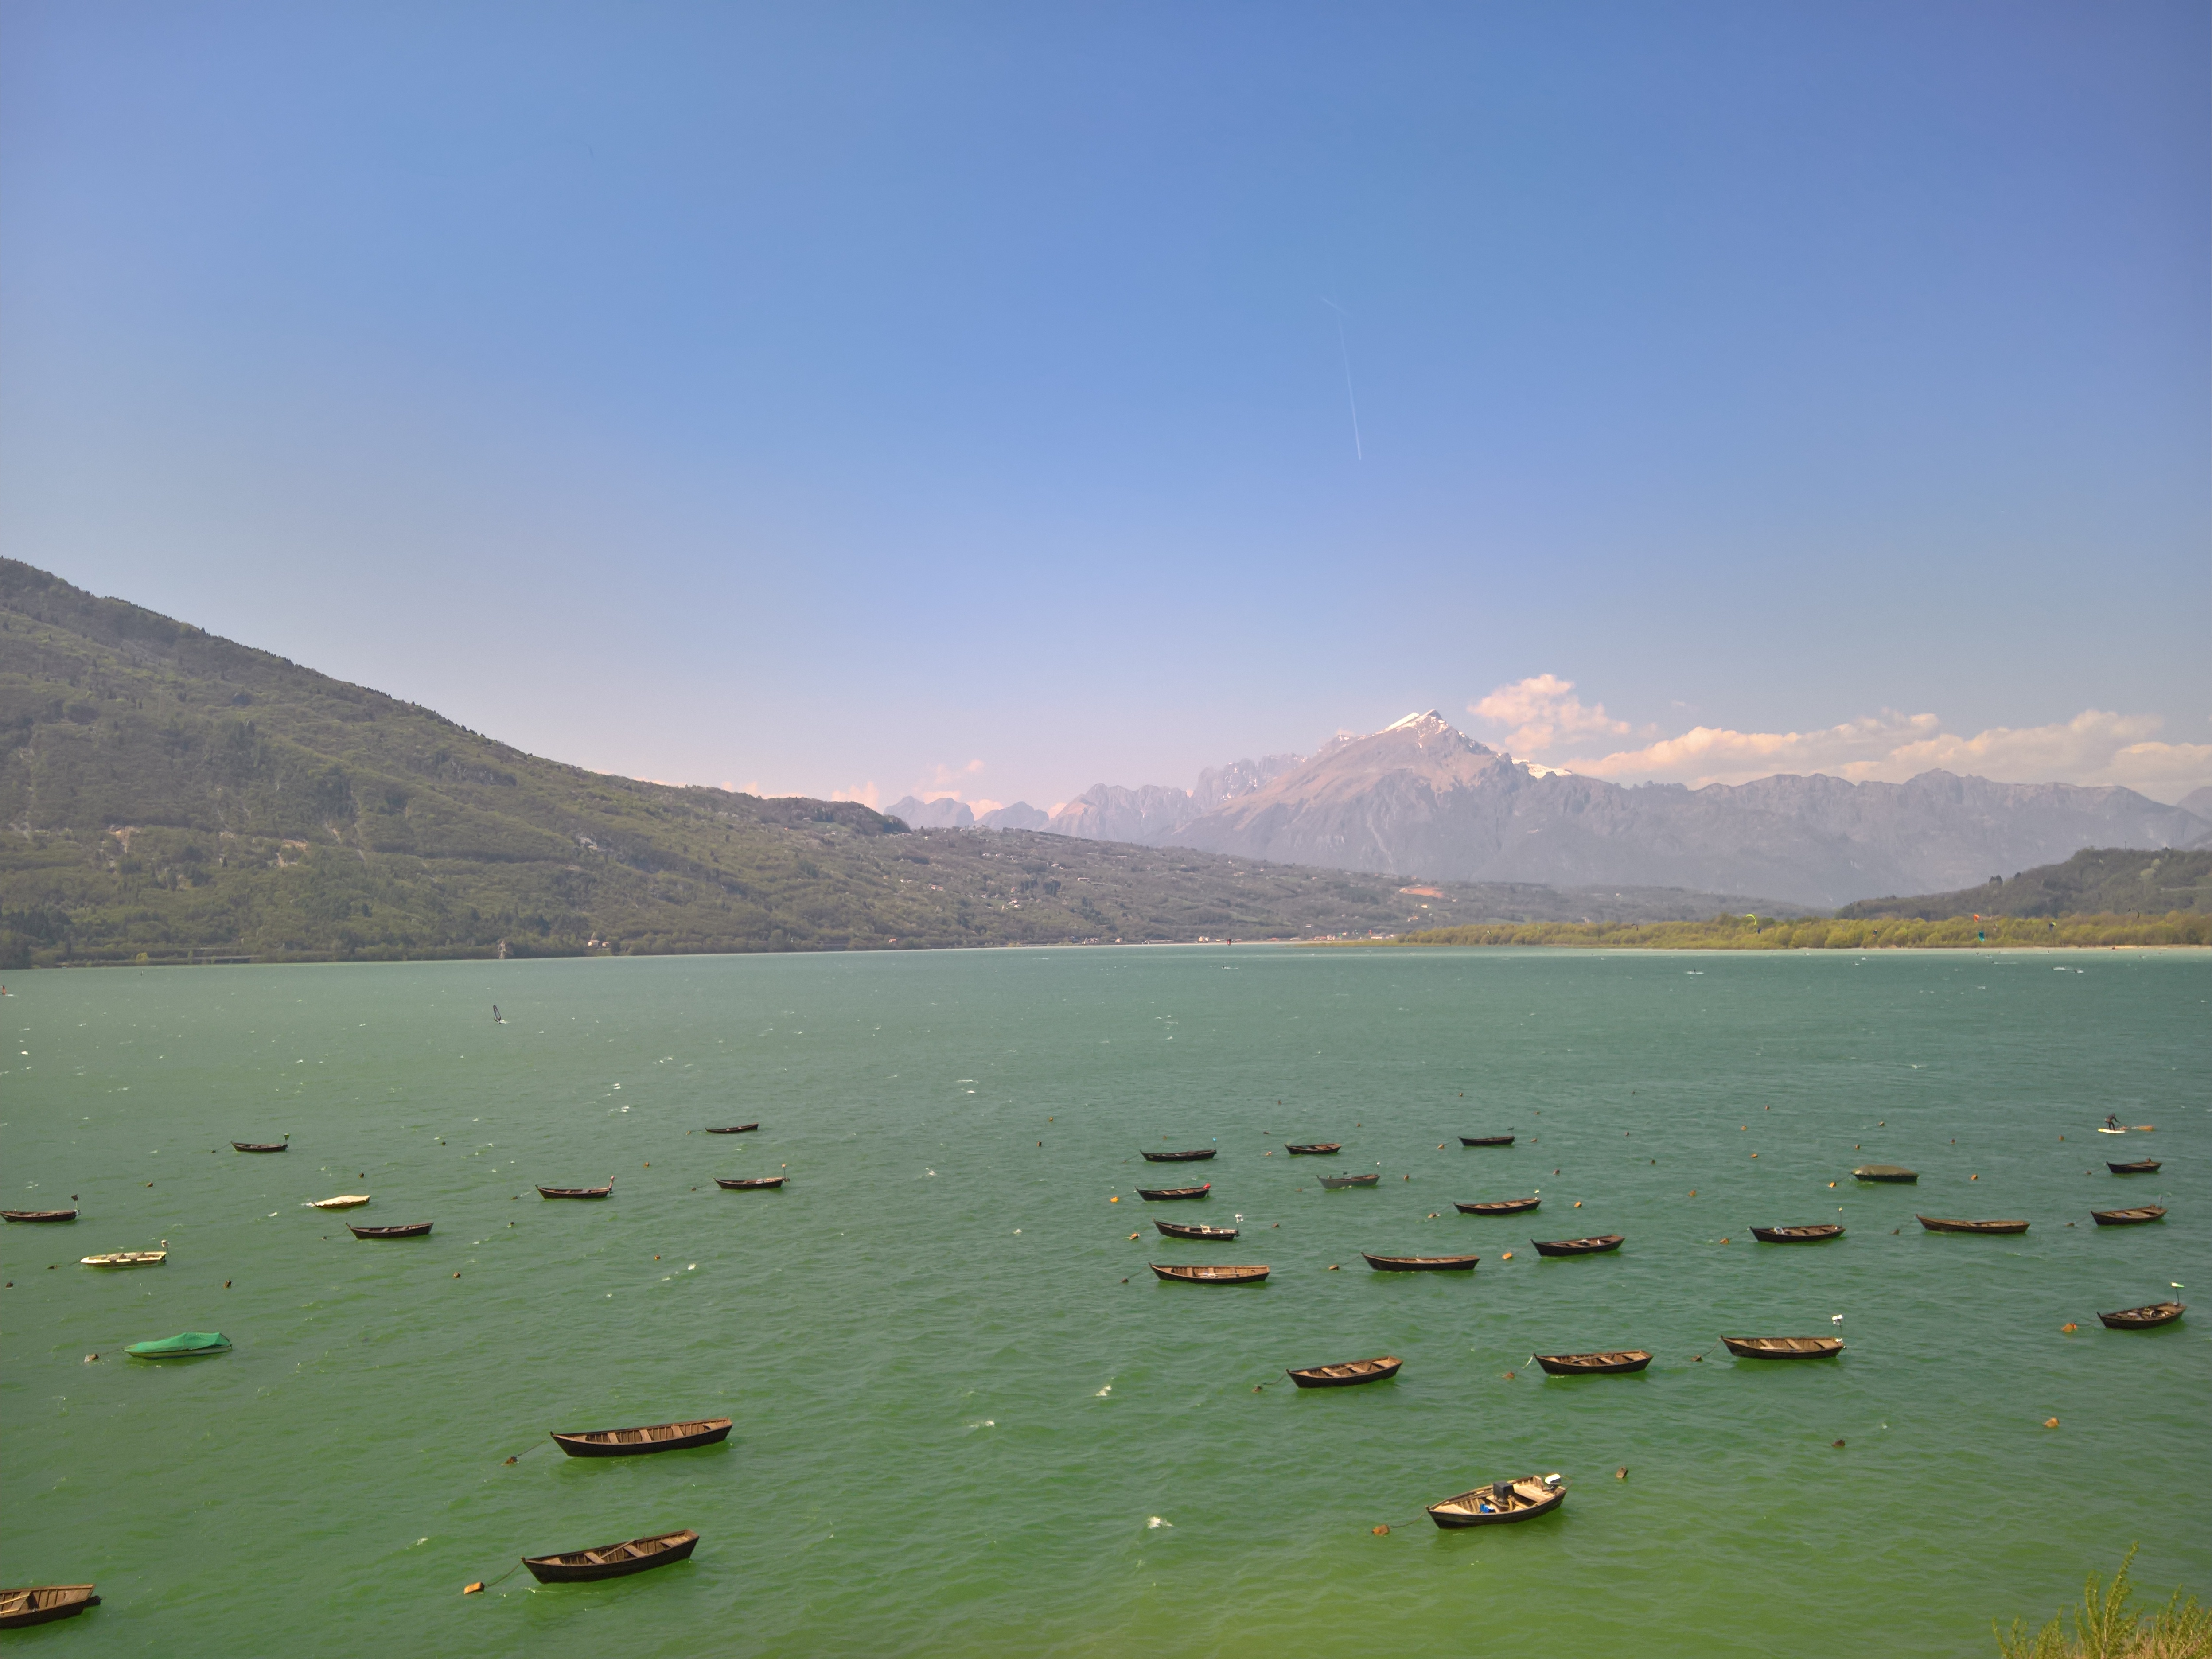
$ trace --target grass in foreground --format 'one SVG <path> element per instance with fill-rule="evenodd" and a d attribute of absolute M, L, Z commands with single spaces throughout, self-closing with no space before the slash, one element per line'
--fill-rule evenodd
<path fill-rule="evenodd" d="M 2010 1632 L 1996 1631 L 2002 1659 L 2212 1659 L 2212 1613 L 2177 1590 L 2164 1607 L 2148 1614 L 2133 1608 L 2130 1569 L 2136 1551 L 2132 1547 L 2109 1584 L 2102 1584 L 2094 1573 L 2087 1579 L 2081 1607 L 2072 1613 L 2073 1633 L 2069 1637 L 2063 1615 L 2033 1633 L 2016 1620 Z"/>
<path fill-rule="evenodd" d="M 2065 915 L 2054 918 L 1985 917 L 1782 920 L 1753 916 L 1716 916 L 1707 921 L 1649 923 L 1551 922 L 1477 924 L 1412 933 L 1381 943 L 1395 945 L 1542 945 L 1617 948 L 1741 950 L 2021 947 L 2029 946 L 2212 945 L 2212 914 L 2176 911 L 2161 916 Z"/>

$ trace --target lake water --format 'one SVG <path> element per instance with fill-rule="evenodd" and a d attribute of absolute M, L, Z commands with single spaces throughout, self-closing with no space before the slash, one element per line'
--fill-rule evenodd
<path fill-rule="evenodd" d="M 2136 1541 L 2145 1587 L 2212 1589 L 2212 1206 L 2205 1202 L 2212 963 L 2202 953 L 1778 955 L 1291 950 L 1240 947 L 60 972 L 11 976 L 0 1105 L 9 1206 L 82 1206 L 74 1226 L 4 1228 L 4 1582 L 97 1581 L 105 1606 L 10 1644 L 88 1655 L 1294 1655 L 1408 1654 L 1993 1655 L 1989 1620 L 2047 1616 Z M 688 1526 L 704 1535 L 692 1562 L 605 1585 L 536 1586 L 516 1559 Z M 1562 1512 L 1523 1526 L 1440 1534 L 1422 1506 L 1493 1478 L 1559 1469 L 1571 1483 Z M 731 1414 L 726 1446 L 630 1460 L 564 1459 L 546 1431 Z M 1641 1376 L 1545 1379 L 1530 1352 L 1635 1346 L 1658 1355 Z M 1839 1362 L 1731 1362 L 1721 1334 L 1844 1335 Z M 1406 1360 L 1395 1383 L 1301 1393 L 1282 1369 L 1390 1352 Z M 436 1222 L 427 1242 L 362 1243 L 304 1200 L 368 1191 L 359 1223 Z M 1381 1170 L 1379 1188 L 1324 1193 L 1285 1139 L 1342 1139 L 1341 1167 Z M 183 1330 L 222 1330 L 234 1352 L 167 1364 L 126 1360 L 124 1345 Z M 1159 1284 L 1147 1261 L 1268 1262 L 1262 1287 Z M 2162 1332 L 2106 1333 L 2094 1314 L 2176 1296 L 2200 1309 Z M 1481 1254 L 1474 1275 L 1370 1273 L 1361 1252 Z M 2032 1219 L 2019 1238 L 1927 1235 L 1913 1212 Z M 1827 1246 L 1757 1246 L 1747 1226 L 1832 1219 L 1850 1230 Z M 1615 1256 L 1539 1260 L 1530 1238 L 1625 1232 Z M 1152 1231 L 1155 1218 L 1242 1225 L 1237 1243 L 1174 1245 Z M 77 1256 L 167 1241 L 166 1266 L 102 1273 Z M 2170 1202 L 2162 1225 L 2094 1229 L 2091 1206 Z M 1536 1216 L 1468 1218 L 1449 1201 L 1541 1193 Z M 1846 1172 L 1867 1160 L 1917 1167 L 1919 1187 L 1859 1188 Z M 1211 1178 L 1205 1204 L 1144 1205 L 1135 1187 Z M 532 1188 L 615 1178 L 609 1203 L 545 1203 Z M 1148 1167 L 1137 1149 L 1207 1146 L 1211 1164 Z M 711 1176 L 788 1173 L 783 1192 L 721 1192 Z M 2162 1174 L 2117 1180 L 2105 1158 L 2151 1154 Z M 238 1156 L 228 1141 L 289 1137 L 284 1156 Z M 1512 1131 L 1510 1150 L 1463 1150 L 1458 1134 Z M 2107 1109 L 2155 1133 L 2095 1135 Z"/>

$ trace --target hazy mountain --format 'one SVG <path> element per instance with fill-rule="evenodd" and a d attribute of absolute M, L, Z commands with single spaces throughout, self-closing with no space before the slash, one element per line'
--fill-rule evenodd
<path fill-rule="evenodd" d="M 981 814 L 975 821 L 981 827 L 1001 830 L 1044 830 L 1050 823 L 1049 814 L 1025 802 L 1018 801 Z"/>
<path fill-rule="evenodd" d="M 2054 862 L 2087 845 L 2153 848 L 2190 845 L 2212 834 L 2212 821 L 2122 788 L 2002 783 L 1934 771 L 1902 784 L 1855 783 L 1825 776 L 1778 776 L 1741 786 L 1620 785 L 1528 766 L 1463 735 L 1431 710 L 1366 736 L 1339 738 L 1315 756 L 1203 811 L 1188 793 L 1155 786 L 1135 791 L 1105 785 L 1088 791 L 1052 823 L 1055 832 L 1194 848 L 1237 856 L 1467 882 L 1523 882 L 1577 886 L 1616 884 L 1764 894 L 1824 908 L 1876 893 L 1956 890 L 2003 871 Z"/>
<path fill-rule="evenodd" d="M 2205 786 L 2198 788 L 2184 796 L 2175 805 L 2212 823 L 2212 786 Z M 2212 846 L 2212 835 L 2204 839 L 2201 839 L 2195 844 L 2200 846 Z"/>
<path fill-rule="evenodd" d="M 2212 851 L 2160 852 L 2087 848 L 2061 864 L 2041 866 L 1954 892 L 1865 900 L 1846 906 L 1837 914 L 1842 918 L 1914 917 L 1930 920 L 1971 915 L 2000 917 L 2055 917 L 2071 915 L 2164 915 L 2177 911 L 2212 911 Z"/>
<path fill-rule="evenodd" d="M 972 810 L 960 800 L 948 796 L 927 803 L 909 794 L 885 809 L 888 816 L 897 818 L 912 829 L 943 829 L 968 827 L 976 822 Z"/>

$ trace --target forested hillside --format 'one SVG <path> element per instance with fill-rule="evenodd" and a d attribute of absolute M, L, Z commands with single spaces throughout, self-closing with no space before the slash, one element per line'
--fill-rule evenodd
<path fill-rule="evenodd" d="M 0 964 L 251 957 L 257 960 L 847 948 L 1352 933 L 1405 927 L 1424 904 L 1371 878 L 1024 833 L 918 833 L 862 805 L 640 783 L 528 756 L 410 703 L 335 679 L 121 601 L 97 598 L 20 562 L 0 563 Z M 1651 917 L 1710 912 L 1715 896 L 1650 890 L 1581 894 L 1535 888 L 1444 886 L 1426 902 L 1462 915 Z"/>
<path fill-rule="evenodd" d="M 2047 918 L 2075 914 L 2163 915 L 2171 912 L 2212 912 L 2212 851 L 2180 852 L 2093 848 L 2081 850 L 2063 862 L 2036 867 L 1980 886 L 1945 893 L 1865 900 L 1838 911 L 1839 918 L 1906 917 L 1929 920 L 1970 915 Z"/>

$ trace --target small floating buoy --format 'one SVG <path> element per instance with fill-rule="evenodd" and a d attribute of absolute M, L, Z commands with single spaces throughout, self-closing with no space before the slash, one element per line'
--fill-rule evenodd
<path fill-rule="evenodd" d="M 1501 1261 L 1509 1261 L 1512 1259 L 1512 1251 L 1506 1251 L 1502 1255 Z"/>
<path fill-rule="evenodd" d="M 2044 1426 L 2049 1429 L 2054 1429 L 2059 1427 L 2059 1420 L 2056 1416 L 2045 1419 Z"/>
<path fill-rule="evenodd" d="M 509 1465 L 513 1465 L 518 1462 L 518 1457 L 515 1455 L 511 1455 L 504 1460 L 505 1464 Z"/>
<path fill-rule="evenodd" d="M 1582 1201 L 1577 1200 L 1572 1207 L 1582 1207 Z"/>
<path fill-rule="evenodd" d="M 1340 1267 L 1338 1264 L 1330 1264 L 1328 1269 L 1329 1271 L 1340 1271 Z"/>
<path fill-rule="evenodd" d="M 1118 1196 L 1109 1197 L 1109 1203 L 1119 1203 Z"/>
<path fill-rule="evenodd" d="M 1130 1282 L 1129 1279 L 1126 1277 L 1120 1281 L 1126 1285 Z"/>
<path fill-rule="evenodd" d="M 1621 1480 L 1626 1480 L 1627 1474 L 1627 1466 L 1620 1466 L 1614 1473 L 1614 1479 Z"/>
<path fill-rule="evenodd" d="M 461 1276 L 460 1272 L 455 1272 L 453 1276 L 455 1279 L 459 1279 Z"/>
<path fill-rule="evenodd" d="M 1978 1181 L 1978 1174 L 1973 1174 L 1970 1176 L 1970 1181 Z"/>
<path fill-rule="evenodd" d="M 1380 1524 L 1371 1528 L 1372 1534 L 1376 1536 L 1388 1535 L 1391 1529 L 1387 1524 Z"/>
<path fill-rule="evenodd" d="M 1844 1439 L 1838 1438 L 1831 1443 L 1834 1448 L 1840 1449 L 1844 1448 L 1846 1443 Z"/>
<path fill-rule="evenodd" d="M 2068 1334 L 2073 1334 L 2078 1330 L 2078 1326 L 2075 1322 L 2069 1322 L 2061 1327 L 2062 1333 Z"/>
<path fill-rule="evenodd" d="M 1503 1374 L 1504 1380 L 1513 1380 L 1515 1376 L 1515 1373 L 1510 1370 Z"/>
<path fill-rule="evenodd" d="M 98 1352 L 86 1354 L 82 1363 L 88 1364 L 97 1362 L 100 1357 Z"/>
<path fill-rule="evenodd" d="M 462 1593 L 465 1595 L 483 1592 L 484 1588 L 483 1581 L 476 1581 L 465 1585 Z"/>

